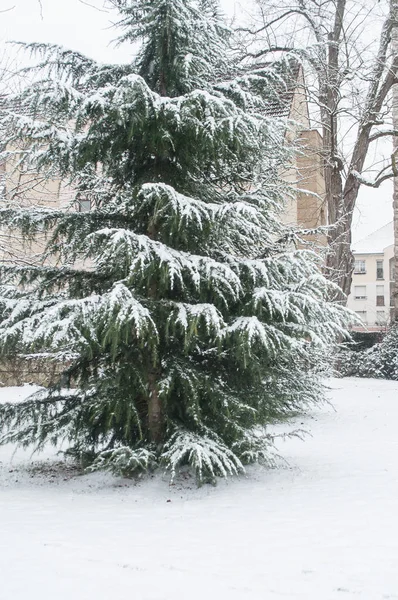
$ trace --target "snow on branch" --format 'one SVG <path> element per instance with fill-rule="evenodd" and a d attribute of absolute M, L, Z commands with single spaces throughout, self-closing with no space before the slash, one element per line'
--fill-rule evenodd
<path fill-rule="evenodd" d="M 229 305 L 228 298 L 235 300 L 239 299 L 242 289 L 240 278 L 229 265 L 206 256 L 195 255 L 174 249 L 160 242 L 155 241 L 144 235 L 137 234 L 131 231 L 122 229 L 103 229 L 90 234 L 85 241 L 89 254 L 96 260 L 96 264 L 99 269 L 108 272 L 110 267 L 124 269 L 127 276 L 133 279 L 138 278 L 147 281 L 149 273 L 153 273 L 154 267 L 164 273 L 163 279 L 168 289 L 172 290 L 176 284 L 185 289 L 188 281 L 197 289 L 206 282 L 214 287 L 214 291 L 225 304 Z"/>
<path fill-rule="evenodd" d="M 200 434 L 182 429 L 178 429 L 165 445 L 162 457 L 162 461 L 170 472 L 172 481 L 174 479 L 179 466 L 187 463 L 193 468 L 200 483 L 207 479 L 214 481 L 217 476 L 227 477 L 229 475 L 235 475 L 245 471 L 243 465 L 239 459 L 225 444 L 215 433 L 208 430 L 207 435 Z"/>
<path fill-rule="evenodd" d="M 52 348 L 57 350 L 68 348 L 86 350 L 94 343 L 118 345 L 121 338 L 130 339 L 149 336 L 149 339 L 156 339 L 157 335 L 156 327 L 149 313 L 123 284 L 119 283 L 114 286 L 112 290 L 102 295 L 92 295 L 86 298 L 65 300 L 53 305 L 47 301 L 42 302 L 28 298 L 23 302 L 15 302 L 15 308 L 0 325 L 0 343 L 6 347 L 16 341 L 29 350 Z"/>
<path fill-rule="evenodd" d="M 369 142 L 373 142 L 383 137 L 390 136 L 395 137 L 393 136 L 398 136 L 398 130 L 396 129 L 392 129 L 390 130 L 382 131 L 372 134 L 369 138 Z"/>
<path fill-rule="evenodd" d="M 386 169 L 391 167 L 391 165 L 384 169 L 377 175 L 375 179 L 371 179 L 356 171 L 355 170 L 351 171 L 352 175 L 363 185 L 374 188 L 378 188 L 385 181 L 395 177 L 396 176 L 393 171 L 386 173 L 384 173 Z"/>

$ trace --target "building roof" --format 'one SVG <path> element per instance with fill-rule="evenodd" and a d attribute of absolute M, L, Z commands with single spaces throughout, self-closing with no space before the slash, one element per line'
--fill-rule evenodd
<path fill-rule="evenodd" d="M 374 254 L 383 253 L 386 248 L 394 243 L 393 220 L 382 227 L 375 231 L 356 243 L 353 247 L 352 250 L 354 254 Z"/>
<path fill-rule="evenodd" d="M 256 71 L 261 73 L 262 76 L 267 80 L 268 84 L 265 94 L 266 98 L 266 115 L 281 118 L 288 118 L 290 115 L 294 94 L 297 88 L 301 65 L 294 57 L 287 60 L 269 61 L 256 64 Z"/>

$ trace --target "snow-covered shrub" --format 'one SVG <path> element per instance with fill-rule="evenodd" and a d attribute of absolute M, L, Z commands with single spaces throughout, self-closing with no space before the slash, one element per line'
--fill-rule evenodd
<path fill-rule="evenodd" d="M 66 439 L 75 455 L 90 457 L 94 467 L 126 473 L 164 462 L 173 475 L 179 465 L 191 464 L 200 480 L 240 472 L 244 463 L 267 459 L 271 439 L 258 433 L 268 424 L 323 398 L 319 363 L 323 354 L 345 330 L 346 310 L 328 301 L 332 287 L 320 273 L 321 259 L 311 251 L 295 249 L 295 234 L 281 225 L 278 217 L 289 191 L 278 174 L 290 162 L 285 143 L 286 122 L 264 116 L 267 79 L 258 70 L 238 73 L 228 55 L 228 33 L 217 12 L 216 2 L 205 0 L 119 0 L 124 39 L 142 43 L 138 58 L 131 65 L 101 65 L 78 53 L 49 44 L 29 44 L 27 48 L 41 59 L 38 71 L 44 75 L 16 97 L 10 97 L 2 124 L 10 140 L 26 147 L 24 158 L 40 173 L 69 181 L 75 193 L 71 207 L 83 199 L 91 201 L 91 212 L 62 211 L 30 206 L 19 210 L 10 205 L 0 211 L 0 223 L 21 231 L 26 240 L 45 235 L 48 243 L 42 264 L 1 267 L 0 308 L 0 351 L 5 356 L 43 352 L 67 364 L 55 387 L 18 405 L 0 405 L 1 441 L 39 445 Z"/>
<path fill-rule="evenodd" d="M 379 373 L 379 376 L 387 379 L 398 380 L 398 328 L 395 324 L 385 336 L 383 340 L 376 348 L 375 367 Z"/>
<path fill-rule="evenodd" d="M 381 342 L 363 351 L 358 352 L 346 351 L 342 358 L 340 371 L 343 376 L 352 376 L 370 378 L 381 378 L 385 379 L 398 380 L 398 326 L 393 326 L 387 333 Z"/>
<path fill-rule="evenodd" d="M 372 346 L 374 347 L 364 350 L 358 351 L 347 349 L 342 350 L 337 354 L 336 361 L 337 372 L 340 377 L 377 377 L 378 370 L 375 364 L 377 353 L 377 346 Z"/>

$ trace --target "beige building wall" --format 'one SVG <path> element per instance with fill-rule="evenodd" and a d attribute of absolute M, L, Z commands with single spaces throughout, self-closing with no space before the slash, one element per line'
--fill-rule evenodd
<path fill-rule="evenodd" d="M 325 203 L 325 183 L 323 171 L 323 162 L 321 156 L 322 142 L 322 138 L 317 130 L 305 130 L 300 133 L 299 139 L 301 143 L 302 150 L 297 159 L 298 175 L 298 188 L 304 191 L 299 192 L 298 207 L 298 224 L 313 228 L 327 224 L 327 213 Z"/>
<path fill-rule="evenodd" d="M 302 129 L 309 129 L 310 125 L 308 104 L 305 93 L 303 68 L 300 67 L 296 85 L 291 102 L 289 112 L 290 126 L 286 132 L 286 140 L 289 145 L 294 144 L 299 136 Z M 290 198 L 287 198 L 284 210 L 281 216 L 282 224 L 295 226 L 298 224 L 298 201 L 297 194 L 294 193 Z M 298 178 L 296 158 L 290 167 L 285 170 L 281 173 L 282 178 L 294 188 L 297 188 Z"/>
<path fill-rule="evenodd" d="M 325 185 L 321 152 L 322 148 L 322 137 L 317 130 L 311 129 L 308 106 L 305 90 L 305 85 L 303 69 L 300 68 L 297 84 L 292 101 L 289 117 L 295 123 L 288 131 L 286 136 L 287 142 L 298 146 L 298 151 L 291 167 L 282 174 L 283 179 L 292 185 L 295 189 L 300 190 L 292 198 L 288 200 L 282 218 L 283 223 L 309 229 L 313 229 L 327 224 L 327 211 L 325 201 Z M 325 245 L 327 241 L 325 235 L 308 236 L 308 240 Z"/>
<path fill-rule="evenodd" d="M 46 208 L 68 210 L 75 210 L 73 203 L 73 196 L 71 188 L 58 179 L 48 179 L 43 175 L 32 170 L 28 170 L 19 164 L 21 155 L 17 152 L 2 165 L 2 177 L 4 182 L 2 198 L 3 206 L 11 205 L 13 208 L 18 207 L 25 208 L 29 206 L 34 206 L 38 208 Z M 13 230 L 8 227 L 1 227 L 0 232 L 0 260 L 27 263 L 36 263 L 41 261 L 46 242 L 44 234 L 37 236 L 34 242 L 30 242 L 22 238 L 19 230 Z"/>
<path fill-rule="evenodd" d="M 298 212 L 298 197 L 294 190 L 297 185 L 297 169 L 295 163 L 291 168 L 284 171 L 281 174 L 282 179 L 288 183 L 293 189 L 290 197 L 286 198 L 283 212 L 280 214 L 280 218 L 283 224 L 287 225 L 296 226 L 298 221 L 297 222 Z"/>
<path fill-rule="evenodd" d="M 287 137 L 288 142 L 294 142 L 297 138 L 298 135 L 301 130 L 306 130 L 310 129 L 310 119 L 309 115 L 308 102 L 305 91 L 305 82 L 303 68 L 300 67 L 297 79 L 297 83 L 293 95 L 290 108 L 289 119 L 295 123 L 289 130 L 286 137 Z"/>

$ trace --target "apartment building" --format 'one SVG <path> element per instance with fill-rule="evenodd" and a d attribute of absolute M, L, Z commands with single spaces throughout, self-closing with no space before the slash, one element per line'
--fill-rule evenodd
<path fill-rule="evenodd" d="M 363 326 L 354 328 L 371 331 L 382 331 L 387 327 L 390 321 L 390 313 L 392 286 L 394 279 L 393 248 L 393 222 L 391 221 L 354 245 L 353 252 L 355 263 L 351 290 L 347 304 L 362 320 Z"/>

